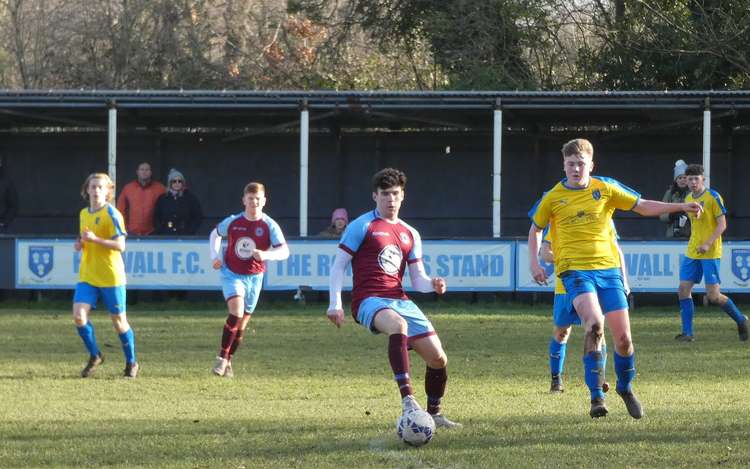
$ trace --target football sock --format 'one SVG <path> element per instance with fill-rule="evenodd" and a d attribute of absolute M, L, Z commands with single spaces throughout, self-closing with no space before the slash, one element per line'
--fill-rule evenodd
<path fill-rule="evenodd" d="M 631 391 L 632 382 L 636 374 L 635 363 L 635 355 L 634 353 L 627 357 L 620 356 L 615 350 L 614 357 L 615 371 L 617 375 L 617 391 L 622 392 L 627 392 Z"/>
<path fill-rule="evenodd" d="M 591 393 L 591 399 L 604 398 L 603 385 L 605 380 L 604 369 L 605 363 L 602 352 L 594 351 L 584 355 L 583 359 L 585 374 L 585 381 Z"/>
<path fill-rule="evenodd" d="M 97 345 L 95 336 L 95 332 L 93 324 L 89 320 L 85 325 L 77 328 L 78 333 L 90 355 L 93 357 L 100 354 L 100 350 Z"/>
<path fill-rule="evenodd" d="M 740 324 L 746 320 L 744 316 L 737 307 L 735 303 L 729 298 L 727 298 L 727 302 L 721 308 L 738 324 Z"/>
<path fill-rule="evenodd" d="M 441 407 L 441 400 L 444 395 L 447 381 L 447 368 L 434 369 L 435 368 L 426 367 L 425 382 L 425 389 L 427 397 L 427 412 L 434 415 L 440 413 Z"/>
<path fill-rule="evenodd" d="M 692 297 L 688 298 L 679 300 L 680 305 L 682 328 L 682 334 L 689 336 L 693 336 L 693 325 L 694 305 Z"/>
<path fill-rule="evenodd" d="M 549 346 L 550 369 L 552 377 L 556 377 L 562 374 L 564 369 L 564 365 L 567 343 L 559 343 L 553 338 L 551 338 Z"/>
<path fill-rule="evenodd" d="M 132 328 L 129 328 L 126 332 L 119 334 L 120 342 L 121 340 L 123 352 L 127 363 L 131 364 L 136 362 L 134 335 Z"/>
<path fill-rule="evenodd" d="M 229 357 L 227 358 L 231 359 L 244 340 L 244 336 L 245 330 L 241 329 L 240 328 L 237 332 L 235 339 L 230 348 L 229 353 Z"/>
<path fill-rule="evenodd" d="M 223 358 L 228 359 L 230 355 L 230 350 L 237 335 L 241 318 L 233 315 L 229 314 L 225 323 L 222 336 L 221 345 L 219 352 L 219 356 Z"/>
<path fill-rule="evenodd" d="M 402 398 L 413 393 L 409 372 L 410 366 L 407 344 L 407 336 L 403 334 L 393 334 L 389 336 L 388 355 L 390 364 Z"/>

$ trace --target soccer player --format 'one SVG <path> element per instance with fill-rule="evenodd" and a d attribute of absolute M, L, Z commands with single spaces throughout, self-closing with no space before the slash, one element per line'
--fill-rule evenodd
<path fill-rule="evenodd" d="M 104 358 L 97 344 L 93 325 L 88 319 L 91 308 L 96 308 L 97 302 L 100 298 L 111 314 L 111 320 L 119 336 L 126 362 L 124 376 L 128 378 L 136 378 L 140 367 L 136 359 L 134 333 L 128 322 L 126 315 L 126 279 L 122 253 L 125 249 L 126 233 L 122 215 L 110 202 L 114 196 L 114 184 L 108 175 L 103 173 L 92 173 L 86 179 L 81 190 L 81 195 L 90 205 L 80 211 L 80 234 L 74 245 L 75 251 L 82 251 L 79 280 L 75 288 L 73 303 L 73 317 L 80 336 L 90 356 L 88 362 L 80 374 L 84 378 L 91 376 L 99 365 L 103 364 Z"/>
<path fill-rule="evenodd" d="M 421 408 L 414 397 L 411 382 L 409 348 L 413 348 L 426 363 L 425 387 L 427 396 L 427 408 L 437 427 L 452 428 L 461 425 L 446 418 L 440 411 L 447 381 L 447 358 L 433 326 L 423 313 L 407 296 L 402 285 L 403 276 L 408 264 L 411 284 L 417 291 L 443 294 L 447 288 L 445 279 L 437 277 L 431 278 L 426 275 L 422 259 L 421 237 L 416 230 L 397 217 L 405 195 L 406 175 L 398 169 L 386 168 L 377 172 L 372 178 L 373 198 L 377 208 L 362 215 L 348 225 L 341 239 L 330 275 L 330 302 L 326 317 L 339 328 L 345 322 L 341 293 L 346 266 L 351 262 L 353 271 L 352 312 L 355 321 L 375 334 L 382 333 L 388 335 L 388 359 L 401 395 L 403 413 Z"/>
<path fill-rule="evenodd" d="M 210 251 L 213 269 L 221 269 L 222 289 L 228 309 L 228 315 L 224 327 L 220 347 L 212 371 L 215 375 L 233 378 L 232 358 L 238 348 L 243 341 L 245 331 L 255 309 L 261 291 L 266 261 L 272 260 L 279 261 L 288 258 L 289 250 L 279 225 L 262 211 L 267 201 L 265 187 L 261 182 L 250 182 L 245 186 L 242 199 L 245 211 L 225 218 L 210 234 Z M 221 255 L 221 243 L 224 236 L 228 239 L 226 251 Z"/>
<path fill-rule="evenodd" d="M 564 393 L 564 386 L 562 376 L 566 354 L 567 344 L 573 324 L 581 325 L 581 321 L 570 301 L 560 277 L 556 274 L 553 307 L 553 318 L 554 330 L 549 346 L 549 352 L 551 379 L 550 393 Z M 617 242 L 618 236 L 613 222 L 611 231 L 613 252 L 620 260 L 625 295 L 628 296 L 630 291 L 623 254 Z M 552 237 L 547 227 L 544 232 L 540 255 L 548 263 L 554 263 L 554 256 L 552 250 Z M 602 336 L 602 353 L 604 361 L 603 369 L 606 369 L 607 351 L 605 338 Z M 603 386 L 603 391 L 608 392 L 609 386 L 606 380 Z"/>
<path fill-rule="evenodd" d="M 592 177 L 594 147 L 586 139 L 573 139 L 562 147 L 565 178 L 544 194 L 532 214 L 532 224 L 528 235 L 529 252 L 538 253 L 542 230 L 549 224 L 554 241 L 553 250 L 557 270 L 574 307 L 585 326 L 584 357 L 585 381 L 591 393 L 590 417 L 595 418 L 608 414 L 603 389 L 604 378 L 603 329 L 605 316 L 614 340 L 614 363 L 617 376 L 616 391 L 622 398 L 630 415 L 637 419 L 643 416 L 642 406 L 632 390 L 632 381 L 635 376 L 635 355 L 631 335 L 627 303 L 619 258 L 613 254 L 611 243 L 611 222 L 614 209 L 631 210 L 645 216 L 655 216 L 665 213 L 684 211 L 698 213 L 703 209 L 695 202 L 677 204 L 642 199 L 638 193 L 609 178 Z M 535 281 L 542 284 L 547 281 L 547 276 L 536 256 L 530 255 L 530 270 Z"/>
<path fill-rule="evenodd" d="M 675 337 L 678 341 L 693 342 L 693 322 L 694 306 L 692 298 L 692 287 L 704 277 L 708 301 L 719 306 L 736 322 L 740 341 L 748 341 L 748 328 L 747 317 L 743 315 L 731 299 L 720 293 L 720 282 L 719 271 L 722 252 L 722 233 L 727 229 L 726 211 L 721 194 L 705 186 L 704 169 L 702 165 L 690 164 L 684 172 L 687 177 L 689 193 L 685 200 L 699 203 L 703 208 L 706 216 L 698 218 L 690 214 L 691 232 L 686 254 L 681 263 L 678 296 L 681 310 L 682 332 Z"/>

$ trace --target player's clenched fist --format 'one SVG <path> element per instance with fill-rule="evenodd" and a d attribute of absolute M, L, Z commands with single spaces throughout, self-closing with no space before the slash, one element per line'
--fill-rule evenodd
<path fill-rule="evenodd" d="M 432 285 L 435 292 L 440 295 L 444 294 L 447 290 L 447 285 L 446 280 L 440 277 L 434 277 L 436 278 L 432 278 Z"/>
<path fill-rule="evenodd" d="M 535 282 L 541 285 L 547 285 L 547 275 L 543 267 L 537 265 L 537 266 L 532 267 L 531 272 L 533 278 Z"/>
<path fill-rule="evenodd" d="M 222 260 L 217 258 L 212 263 L 212 265 L 213 269 L 217 270 L 221 268 L 222 264 Z"/>
<path fill-rule="evenodd" d="M 684 210 L 686 212 L 695 214 L 696 218 L 700 218 L 701 215 L 703 211 L 703 208 L 699 203 L 695 202 L 689 202 L 684 204 L 685 207 Z"/>
<path fill-rule="evenodd" d="M 344 323 L 344 318 L 345 318 L 343 309 L 329 309 L 327 312 L 327 316 L 330 321 L 335 324 L 338 329 Z"/>

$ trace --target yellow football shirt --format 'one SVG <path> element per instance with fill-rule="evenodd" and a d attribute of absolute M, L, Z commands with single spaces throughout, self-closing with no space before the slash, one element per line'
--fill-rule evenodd
<path fill-rule="evenodd" d="M 611 222 L 611 246 L 613 255 L 619 260 L 619 254 L 618 243 L 617 241 L 619 237 L 615 227 L 614 222 Z M 567 293 L 563 283 L 559 275 L 557 275 L 557 271 L 555 271 L 555 287 L 554 291 L 555 295 Z M 543 241 L 553 246 L 553 238 L 549 229 L 545 229 L 543 236 Z"/>
<path fill-rule="evenodd" d="M 713 189 L 706 189 L 698 197 L 694 197 L 692 193 L 688 193 L 684 202 L 697 202 L 703 207 L 704 213 L 701 214 L 700 218 L 696 218 L 695 213 L 688 213 L 691 225 L 691 233 L 686 252 L 686 257 L 694 259 L 719 259 L 722 255 L 722 238 L 720 235 L 706 253 L 698 253 L 697 248 L 709 239 L 716 228 L 718 218 L 726 215 L 726 210 L 721 195 Z"/>
<path fill-rule="evenodd" d="M 126 280 L 124 264 L 121 252 L 113 250 L 92 242 L 82 242 L 83 246 L 80 267 L 80 281 L 85 282 L 97 287 L 112 287 L 126 284 Z M 79 218 L 81 235 L 87 229 L 93 232 L 97 237 L 105 239 L 114 239 L 120 236 L 126 236 L 123 218 L 119 211 L 109 203 L 92 213 L 88 207 L 81 210 Z"/>
<path fill-rule="evenodd" d="M 551 234 L 554 240 L 553 250 L 557 272 L 562 273 L 568 270 L 595 270 L 621 267 L 619 256 L 613 255 L 611 230 L 612 216 L 615 209 L 630 210 L 639 202 L 640 194 L 610 178 L 593 176 L 588 186 L 580 189 L 569 188 L 564 185 L 565 180 L 561 181 L 545 194 L 531 213 L 532 222 L 541 230 L 549 224 Z"/>

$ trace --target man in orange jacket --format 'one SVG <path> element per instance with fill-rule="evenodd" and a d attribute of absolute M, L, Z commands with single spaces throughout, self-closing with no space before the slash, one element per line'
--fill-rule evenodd
<path fill-rule="evenodd" d="M 152 172 L 151 165 L 147 162 L 143 162 L 138 165 L 136 173 L 137 179 L 125 185 L 117 201 L 117 208 L 124 217 L 127 231 L 130 235 L 143 236 L 151 234 L 154 230 L 154 210 L 157 199 L 166 192 L 165 186 L 161 183 L 152 179 Z"/>

